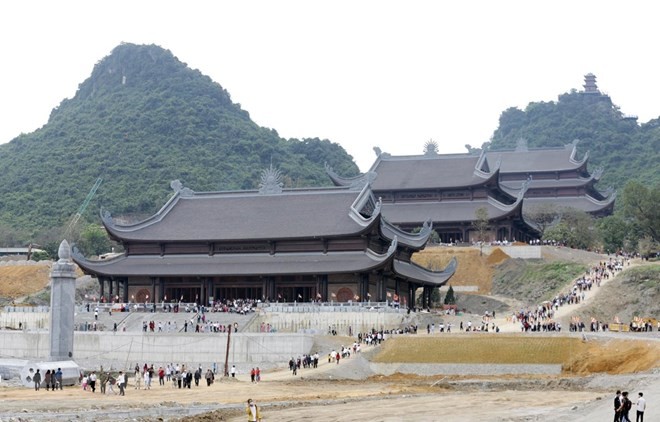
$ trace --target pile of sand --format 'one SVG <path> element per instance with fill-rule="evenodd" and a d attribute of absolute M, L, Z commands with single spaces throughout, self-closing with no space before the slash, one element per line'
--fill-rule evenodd
<path fill-rule="evenodd" d="M 462 248 L 440 247 L 427 247 L 427 248 L 413 255 L 412 260 L 417 264 L 433 270 L 440 270 L 446 267 L 453 257 L 457 258 L 458 264 L 456 272 L 449 282 L 452 286 L 477 286 L 478 290 L 474 293 L 483 294 L 490 294 L 492 290 L 492 281 L 495 266 L 500 263 L 509 258 L 500 248 L 495 248 L 490 255 L 480 253 L 479 249 L 463 247 Z"/>
<path fill-rule="evenodd" d="M 511 258 L 511 257 L 504 252 L 503 252 L 501 248 L 494 248 L 486 260 L 487 264 L 492 265 L 497 265 L 504 261 Z"/>

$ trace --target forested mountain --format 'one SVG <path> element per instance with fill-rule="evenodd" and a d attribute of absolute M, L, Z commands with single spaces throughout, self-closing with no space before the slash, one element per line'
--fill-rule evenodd
<path fill-rule="evenodd" d="M 91 76 L 80 85 L 74 97 L 63 101 L 52 111 L 47 124 L 33 133 L 21 135 L 7 144 L 0 145 L 0 246 L 42 239 L 49 232 L 59 232 L 79 209 L 99 176 L 103 181 L 84 214 L 82 221 L 98 221 L 100 207 L 110 209 L 114 215 L 128 214 L 146 216 L 158 210 L 172 193 L 169 182 L 178 178 L 187 187 L 199 191 L 258 188 L 261 172 L 272 164 L 281 171 L 285 187 L 331 185 L 323 167 L 325 161 L 342 174 L 355 175 L 360 170 L 341 146 L 324 139 L 284 140 L 273 130 L 258 126 L 219 84 L 178 60 L 171 52 L 155 45 L 122 44 L 94 66 Z"/>
<path fill-rule="evenodd" d="M 523 110 L 516 108 L 509 108 L 501 114 L 498 127 L 491 138 L 490 149 L 515 147 L 519 137 L 526 139 L 530 147 L 540 147 L 561 146 L 569 143 L 576 139 L 580 140 L 578 151 L 582 154 L 589 152 L 590 171 L 601 166 L 605 171 L 598 186 L 601 190 L 610 185 L 620 191 L 628 180 L 637 179 L 645 183 L 656 184 L 660 182 L 660 118 L 639 125 L 635 118 L 624 116 L 608 96 L 602 94 L 594 87 L 597 91 L 587 93 L 574 90 L 559 96 L 556 102 L 532 102 Z"/>

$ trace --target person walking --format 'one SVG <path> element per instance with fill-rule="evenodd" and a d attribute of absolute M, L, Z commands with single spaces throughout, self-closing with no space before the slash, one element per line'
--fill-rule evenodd
<path fill-rule="evenodd" d="M 114 391 L 114 390 L 113 386 L 116 384 L 117 380 L 113 377 L 111 375 L 109 371 L 107 374 L 108 386 L 109 392 L 110 392 L 114 395 L 118 394 Z"/>
<path fill-rule="evenodd" d="M 621 406 L 621 398 L 622 398 L 620 390 L 617 390 L 616 393 L 614 400 L 614 417 L 613 422 L 620 422 L 621 418 L 621 414 L 620 410 Z"/>
<path fill-rule="evenodd" d="M 248 422 L 260 422 L 262 421 L 262 417 L 260 412 L 260 408 L 254 403 L 252 399 L 248 399 L 247 402 L 247 409 L 246 407 L 247 418 Z"/>
<path fill-rule="evenodd" d="M 41 370 L 37 369 L 36 372 L 33 377 L 33 381 L 35 386 L 35 391 L 39 391 L 41 382 L 42 381 L 40 371 Z"/>
<path fill-rule="evenodd" d="M 622 394 L 621 405 L 619 409 L 620 417 L 620 421 L 623 422 L 632 422 L 629 418 L 629 412 L 632 406 L 632 403 L 628 397 L 628 393 L 629 392 L 625 391 Z"/>
<path fill-rule="evenodd" d="M 63 376 L 61 368 L 58 368 L 56 372 L 55 373 L 55 379 L 53 383 L 53 392 L 57 386 L 60 390 L 63 390 Z"/>
<path fill-rule="evenodd" d="M 45 374 L 44 380 L 46 385 L 46 390 L 48 391 L 51 385 L 52 380 L 52 376 L 51 371 L 52 370 L 48 369 Z"/>
<path fill-rule="evenodd" d="M 117 378 L 117 382 L 119 389 L 119 395 L 121 396 L 125 396 L 125 384 L 126 380 L 125 376 L 121 370 Z"/>
<path fill-rule="evenodd" d="M 95 372 L 94 371 L 90 374 L 89 379 L 89 385 L 93 394 L 95 391 L 97 377 Z"/>
<path fill-rule="evenodd" d="M 644 420 L 644 414 L 646 406 L 646 401 L 643 397 L 643 393 L 639 392 L 638 394 L 636 418 L 636 422 L 643 422 Z"/>

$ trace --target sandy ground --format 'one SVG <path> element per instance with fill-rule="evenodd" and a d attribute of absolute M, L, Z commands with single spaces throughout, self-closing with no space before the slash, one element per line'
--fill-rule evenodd
<path fill-rule="evenodd" d="M 645 421 L 660 421 L 660 353 L 655 368 L 649 371 L 616 375 L 598 374 L 579 377 L 570 375 L 523 377 L 426 377 L 397 374 L 389 377 L 377 376 L 359 380 L 340 379 L 342 371 L 349 372 L 358 361 L 354 358 L 336 365 L 322 361 L 318 369 L 303 369 L 295 377 L 286 369 L 263 372 L 261 383 L 253 384 L 244 373 L 233 379 L 220 379 L 210 387 L 203 385 L 182 390 L 156 384 L 151 390 L 135 390 L 130 384 L 124 397 L 83 391 L 80 387 L 69 387 L 57 392 L 36 391 L 0 382 L 0 421 L 117 421 L 124 420 L 147 421 L 245 421 L 244 409 L 246 398 L 252 398 L 261 406 L 265 421 L 460 421 L 528 422 L 533 421 L 612 421 L 612 399 L 616 388 L 627 389 L 635 400 L 638 391 L 644 392 L 648 405 Z M 640 338 L 636 333 L 603 333 L 608 337 L 626 341 Z M 646 342 L 660 344 L 660 335 L 657 331 L 641 337 Z M 560 312 L 567 316 L 581 305 L 574 305 Z M 636 360 L 635 356 L 620 355 L 622 360 Z M 599 290 L 590 293 L 585 304 L 590 302 Z"/>
<path fill-rule="evenodd" d="M 644 391 L 648 402 L 647 421 L 660 421 L 660 406 L 656 405 L 660 396 L 660 371 L 638 374 L 613 376 L 601 375 L 594 377 L 539 377 L 488 379 L 479 380 L 456 377 L 425 377 L 398 375 L 390 377 L 372 377 L 367 380 L 352 381 L 334 379 L 338 365 L 325 361 L 316 369 L 302 369 L 295 378 L 286 368 L 263 374 L 261 383 L 252 384 L 247 375 L 240 375 L 235 379 L 220 379 L 210 387 L 203 386 L 182 389 L 156 385 L 150 390 L 136 390 L 130 385 L 124 397 L 83 391 L 80 387 L 70 387 L 54 392 L 38 391 L 17 387 L 0 387 L 0 421 L 19 420 L 32 421 L 67 420 L 100 421 L 127 420 L 149 421 L 162 420 L 211 421 L 215 420 L 244 421 L 243 409 L 246 398 L 252 398 L 261 406 L 266 420 L 283 421 L 350 421 L 359 420 L 382 421 L 555 421 L 604 421 L 611 416 L 611 395 L 616 388 L 630 388 L 630 392 Z M 342 361 L 339 366 L 349 368 L 352 360 Z"/>

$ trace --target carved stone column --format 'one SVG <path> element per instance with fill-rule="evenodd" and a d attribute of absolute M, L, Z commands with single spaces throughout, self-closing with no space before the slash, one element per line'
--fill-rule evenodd
<path fill-rule="evenodd" d="M 71 360 L 73 356 L 74 326 L 75 296 L 75 265 L 71 259 L 71 250 L 67 241 L 63 240 L 59 247 L 58 253 L 59 259 L 52 267 L 51 276 L 50 332 L 50 346 L 49 357 L 50 361 L 60 361 Z"/>

